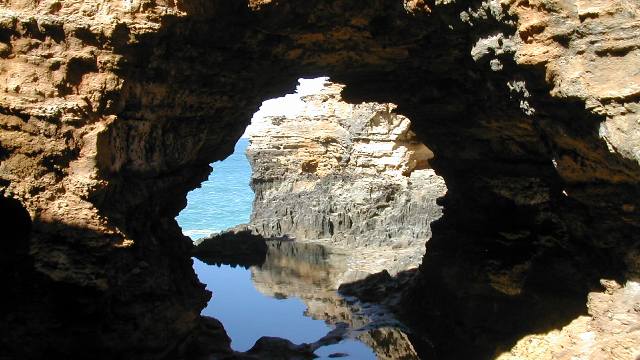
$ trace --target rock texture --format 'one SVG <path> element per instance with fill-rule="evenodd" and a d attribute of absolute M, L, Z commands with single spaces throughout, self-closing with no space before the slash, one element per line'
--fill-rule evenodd
<path fill-rule="evenodd" d="M 304 105 L 295 113 L 254 118 L 250 133 L 250 146 L 246 152 L 252 167 L 252 187 L 256 195 L 250 225 L 253 230 L 266 237 L 290 236 L 300 241 L 308 240 L 319 241 L 359 252 L 369 247 L 375 253 L 396 253 L 387 259 L 366 259 L 378 263 L 369 271 L 376 272 L 386 269 L 396 272 L 418 266 L 424 252 L 424 244 L 431 235 L 429 223 L 440 217 L 441 211 L 435 200 L 446 193 L 444 182 L 428 165 L 433 153 L 411 132 L 409 119 L 393 112 L 394 104 L 365 103 L 354 105 L 345 103 L 340 96 L 343 86 L 326 82 L 317 93 L 301 96 Z"/>
<path fill-rule="evenodd" d="M 232 230 L 207 238 L 199 239 L 194 242 L 193 256 L 198 258 L 204 262 L 211 265 L 218 265 L 225 264 L 235 266 L 239 265 L 247 268 L 254 265 L 260 265 L 264 263 L 268 247 L 263 237 L 251 233 L 250 231 L 244 230 L 236 231 Z"/>
<path fill-rule="evenodd" d="M 190 270 L 189 240 L 182 236 L 173 218 L 185 204 L 185 194 L 207 176 L 209 163 L 227 155 L 261 101 L 290 91 L 299 76 L 326 75 L 346 86 L 342 97 L 351 102 L 397 103 L 397 112 L 411 119 L 416 137 L 437 155 L 429 164 L 447 181 L 442 217 L 433 227 L 415 286 L 407 289 L 404 308 L 434 346 L 424 350 L 440 358 L 488 358 L 522 345 L 518 339 L 564 328 L 565 339 L 588 338 L 592 328 L 598 341 L 539 342 L 553 355 L 560 349 L 584 358 L 605 340 L 612 358 L 640 354 L 636 341 L 628 350 L 617 350 L 635 336 L 616 321 L 600 325 L 600 304 L 587 300 L 606 292 L 599 280 L 607 278 L 625 286 L 614 295 L 624 299 L 612 314 L 636 312 L 632 292 L 639 280 L 640 170 L 638 111 L 638 3 L 619 0 L 562 0 L 496 1 L 384 0 L 236 1 L 210 0 L 146 1 L 53 1 L 5 0 L 0 3 L 0 182 L 2 213 L 16 214 L 16 230 L 2 240 L 15 239 L 2 265 L 12 305 L 2 310 L 0 347 L 9 358 L 69 357 L 176 358 L 197 353 L 197 332 L 208 328 L 198 315 L 209 296 Z M 218 330 L 209 332 L 219 340 L 206 342 L 223 352 L 227 340 Z M 581 316 L 591 318 L 581 326 L 568 326 Z"/>
<path fill-rule="evenodd" d="M 640 288 L 637 282 L 629 282 L 624 287 L 612 280 L 601 282 L 606 289 L 605 293 L 593 293 L 589 295 L 587 304 L 590 316 L 580 316 L 561 329 L 555 330 L 543 335 L 529 335 L 520 340 L 511 350 L 500 355 L 496 359 L 503 360 L 512 360 L 524 358 L 549 359 L 570 359 L 574 358 L 595 359 L 632 359 L 637 358 L 637 345 L 640 341 L 640 332 L 637 327 L 640 322 L 639 304 L 640 300 Z M 573 350 L 568 352 L 563 349 L 569 346 Z"/>

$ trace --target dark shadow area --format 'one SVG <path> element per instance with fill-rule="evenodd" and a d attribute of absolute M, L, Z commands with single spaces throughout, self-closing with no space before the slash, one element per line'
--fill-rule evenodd
<path fill-rule="evenodd" d="M 35 270 L 33 260 L 29 255 L 29 246 L 32 230 L 31 218 L 20 202 L 3 196 L 0 200 L 0 225 L 4 230 L 0 254 L 1 276 L 4 287 L 2 306 L 0 310 L 0 359 L 38 359 L 46 357 L 61 357 L 84 352 L 88 355 L 95 348 L 100 325 L 97 319 L 101 309 L 102 301 L 96 301 L 99 292 L 69 284 L 56 282 Z"/>
<path fill-rule="evenodd" d="M 421 357 L 438 359 L 488 359 L 510 348 L 523 336 L 562 328 L 580 315 L 586 315 L 587 293 L 604 291 L 599 279 L 616 279 L 620 284 L 637 279 L 632 270 L 638 260 L 625 254 L 636 254 L 640 244 L 638 208 L 638 165 L 610 151 L 597 132 L 604 118 L 587 111 L 581 101 L 551 98 L 543 69 L 519 67 L 507 59 L 503 59 L 507 72 L 494 73 L 465 57 L 454 60 L 458 67 L 440 73 L 431 68 L 419 77 L 399 85 L 388 79 L 370 74 L 354 81 L 347 76 L 347 97 L 355 103 L 365 100 L 390 101 L 399 105 L 398 111 L 411 118 L 416 134 L 437 154 L 431 165 L 446 181 L 448 193 L 440 202 L 444 209 L 444 217 L 432 224 L 433 238 L 429 241 L 419 274 L 411 286 L 402 289 L 404 296 L 399 312 L 430 345 L 421 349 Z M 536 113 L 527 116 L 520 108 L 521 97 L 510 92 L 506 84 L 514 79 L 525 81 L 531 96 L 527 98 Z M 440 40 L 429 38 L 428 45 L 437 48 L 456 43 L 444 35 Z M 416 49 L 415 57 L 430 58 L 434 55 Z M 458 43 L 454 48 L 470 48 L 471 44 Z M 566 163 L 555 168 L 554 161 Z"/>
<path fill-rule="evenodd" d="M 4 266 L 9 266 L 14 263 L 19 262 L 28 255 L 29 243 L 29 237 L 31 230 L 31 219 L 27 211 L 18 200 L 0 195 L 0 225 L 4 233 L 2 241 L 0 241 L 0 263 Z M 7 274 L 4 270 L 2 273 Z"/>
<path fill-rule="evenodd" d="M 530 102 L 537 111 L 534 115 L 524 117 L 512 108 L 506 89 L 498 90 L 509 79 L 490 73 L 485 75 L 493 90 L 490 95 L 466 109 L 467 114 L 476 114 L 473 125 L 466 121 L 470 117 L 461 113 L 447 115 L 449 130 L 461 136 L 453 142 L 439 137 L 439 124 L 435 130 L 426 123 L 416 122 L 417 132 L 437 154 L 432 166 L 447 180 L 448 194 L 440 203 L 444 208 L 444 217 L 432 224 L 433 238 L 428 242 L 419 277 L 405 297 L 404 318 L 410 321 L 426 335 L 433 346 L 425 353 L 436 359 L 490 358 L 510 348 L 524 335 L 542 333 L 561 328 L 580 315 L 587 315 L 587 293 L 604 291 L 599 279 L 614 279 L 621 284 L 634 279 L 631 270 L 638 259 L 630 260 L 625 253 L 636 253 L 640 243 L 638 213 L 624 212 L 625 202 L 637 203 L 639 188 L 637 184 L 638 165 L 610 152 L 597 132 L 603 119 L 585 110 L 583 102 L 552 99 L 541 69 L 516 70 L 514 65 L 514 73 L 521 74 L 532 94 Z M 438 88 L 450 92 L 446 98 L 473 98 L 456 92 L 462 90 L 450 86 Z M 440 117 L 441 111 L 428 112 L 428 106 L 409 116 Z M 553 163 L 564 157 L 571 157 L 570 166 L 555 168 Z M 607 169 L 608 174 L 617 184 L 607 184 L 597 169 Z M 523 123 L 531 129 L 520 133 Z M 462 155 L 463 159 L 450 157 L 452 153 Z"/>
<path fill-rule="evenodd" d="M 2 197 L 0 203 L 2 211 L 2 225 L 14 236 L 3 238 L 1 278 L 5 289 L 0 312 L 0 359 L 121 359 L 154 359 L 159 358 L 188 359 L 197 358 L 205 354 L 230 354 L 229 341 L 219 321 L 199 317 L 200 310 L 211 295 L 194 275 L 188 255 L 175 257 L 171 261 L 169 254 L 155 253 L 135 247 L 109 251 L 97 249 L 88 244 L 92 239 L 104 238 L 104 234 L 87 229 L 36 221 L 31 225 L 27 212 L 15 200 Z M 47 259 L 52 263 L 42 262 L 42 254 L 37 264 L 29 253 L 28 243 L 30 238 L 38 240 L 38 245 L 53 249 Z M 69 271 L 47 275 L 35 266 L 60 268 L 60 263 L 68 265 Z M 67 236 L 74 240 L 70 243 Z"/>
<path fill-rule="evenodd" d="M 561 328 L 579 316 L 587 314 L 587 296 L 589 292 L 603 292 L 600 279 L 613 279 L 621 284 L 638 278 L 633 272 L 637 259 L 624 254 L 638 254 L 638 212 L 623 209 L 638 209 L 638 165 L 610 152 L 598 134 L 599 124 L 604 120 L 586 110 L 581 102 L 552 99 L 539 68 L 518 71 L 527 78 L 533 108 L 541 109 L 531 116 L 525 116 L 510 102 L 511 96 L 503 85 L 509 79 L 498 74 L 478 72 L 485 84 L 477 83 L 478 88 L 488 86 L 493 91 L 477 96 L 469 86 L 473 81 L 464 84 L 454 79 L 436 86 L 437 99 L 426 100 L 421 106 L 390 94 L 391 101 L 399 101 L 401 111 L 412 119 L 416 132 L 437 155 L 432 166 L 446 179 L 448 194 L 439 202 L 444 208 L 444 216 L 432 225 L 433 237 L 429 242 L 420 272 L 413 283 L 404 289 L 402 305 L 397 309 L 429 346 L 421 348 L 421 357 L 440 359 L 488 359 L 511 348 L 524 335 L 542 333 Z M 565 155 L 573 159 L 574 168 L 555 168 L 553 162 Z M 440 97 L 468 101 L 456 108 L 435 103 Z M 612 179 L 624 179 L 614 185 L 598 178 L 600 169 L 606 168 Z M 466 69 L 477 69 L 476 65 L 468 63 Z M 360 101 L 363 97 L 352 94 L 354 101 Z M 376 287 L 374 278 L 370 286 Z"/>

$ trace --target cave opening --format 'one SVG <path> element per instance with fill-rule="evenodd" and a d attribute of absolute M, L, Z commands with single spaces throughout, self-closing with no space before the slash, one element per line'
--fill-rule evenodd
<path fill-rule="evenodd" d="M 485 122 L 467 129 L 467 120 L 447 125 L 468 141 L 446 139 L 451 129 L 443 130 L 441 122 L 429 127 L 418 121 L 415 128 L 420 140 L 433 141 L 439 156 L 433 159 L 430 150 L 412 164 L 414 171 L 397 171 L 404 177 L 429 169 L 430 161 L 447 176 L 446 197 L 439 203 L 447 206 L 448 216 L 436 222 L 434 229 L 436 239 L 427 243 L 427 253 L 423 259 L 424 242 L 416 259 L 420 269 L 418 276 L 401 272 L 361 279 L 360 268 L 347 274 L 350 283 L 344 292 L 377 302 L 394 294 L 402 294 L 395 310 L 404 318 L 414 322 L 409 327 L 422 337 L 417 340 L 410 335 L 392 336 L 411 340 L 413 354 L 418 357 L 453 358 L 475 354 L 480 358 L 509 357 L 511 351 L 519 352 L 522 341 L 546 339 L 567 325 L 569 334 L 581 326 L 590 306 L 597 308 L 605 300 L 591 297 L 605 289 L 608 295 L 622 296 L 624 279 L 618 276 L 613 253 L 591 242 L 588 229 L 596 224 L 595 216 L 578 198 L 581 189 L 573 187 L 569 197 L 566 183 L 560 178 L 556 161 L 549 161 L 545 140 L 540 145 L 540 130 L 532 117 L 508 107 L 496 120 L 494 112 L 473 114 Z M 359 231 L 367 232 L 377 228 L 375 223 L 349 221 L 332 206 L 324 209 L 339 216 L 335 218 L 309 216 L 322 208 L 307 195 L 320 184 L 327 199 L 340 199 L 328 190 L 338 182 L 335 177 L 324 176 L 325 182 L 313 180 L 332 166 L 320 160 L 330 147 L 340 143 L 327 127 L 293 122 L 286 116 L 275 116 L 269 121 L 278 127 L 269 137 L 281 140 L 294 137 L 296 142 L 276 142 L 277 148 L 260 133 L 254 134 L 255 144 L 261 146 L 253 155 L 254 166 L 261 166 L 265 175 L 253 180 L 256 201 L 251 218 L 252 228 L 264 237 L 323 238 L 329 234 L 333 246 L 352 239 L 359 256 L 366 256 L 371 247 L 359 246 L 357 238 L 339 231 L 343 227 L 352 228 L 355 223 L 366 224 Z M 369 118 L 370 129 L 375 129 L 390 118 L 384 115 Z M 572 107 L 554 114 L 538 115 L 544 119 L 565 116 L 567 111 L 579 114 L 579 109 Z M 366 148 L 377 142 L 365 136 L 355 136 L 360 148 Z M 521 122 L 516 135 L 504 132 L 515 118 Z M 350 181 L 347 192 L 354 194 L 367 193 Z M 411 243 L 399 243 L 392 246 L 393 253 L 399 253 Z M 287 291 L 271 291 L 272 297 L 281 299 L 288 298 Z M 353 161 L 354 157 L 339 156 L 332 159 L 338 166 L 344 160 Z M 382 190 L 376 198 L 386 204 L 391 203 Z M 378 285 L 384 289 L 372 295 L 365 292 Z M 296 181 L 285 183 L 281 180 L 296 173 Z M 279 155 L 297 153 L 296 162 Z M 372 264 L 381 259 L 373 257 L 359 263 Z M 368 239 L 386 239 L 373 231 Z M 232 254 L 254 253 L 250 247 Z M 511 152 L 515 153 L 514 159 L 498 157 Z M 295 132 L 313 133 L 312 140 Z M 362 99 L 349 93 L 351 103 Z M 418 118 L 421 112 L 403 111 Z M 489 134 L 483 127 L 501 130 Z M 314 226 L 298 226 L 303 220 Z M 327 103 L 325 95 L 317 103 Z M 268 164 L 288 165 L 279 168 Z M 265 152 L 270 154 L 260 161 Z M 332 118 L 339 118 L 334 111 Z"/>
<path fill-rule="evenodd" d="M 212 164 L 213 170 L 207 181 L 187 195 L 187 206 L 176 218 L 186 236 L 194 240 L 194 271 L 214 296 L 202 313 L 220 320 L 231 339 L 231 347 L 237 351 L 250 351 L 260 336 L 276 336 L 297 343 L 316 344 L 316 354 L 322 357 L 342 355 L 354 359 L 374 359 L 381 356 L 419 358 L 404 325 L 384 306 L 357 302 L 339 293 L 337 288 L 379 273 L 412 278 L 424 254 L 425 243 L 430 237 L 430 223 L 441 216 L 441 209 L 435 201 L 446 193 L 445 183 L 428 165 L 434 154 L 412 133 L 410 120 L 394 112 L 395 105 L 375 103 L 348 104 L 340 97 L 344 86 L 321 77 L 312 79 L 300 79 L 295 93 L 264 102 L 243 135 L 235 145 L 233 153 L 223 160 Z"/>
<path fill-rule="evenodd" d="M 4 2 L 0 12 L 0 77 L 6 85 L 0 89 L 0 188 L 30 215 L 29 247 L 6 243 L 9 256 L 28 250 L 28 265 L 41 280 L 20 283 L 43 291 L 14 292 L 26 318 L 8 308 L 10 322 L 4 321 L 0 347 L 23 358 L 41 358 L 55 351 L 74 359 L 79 351 L 103 358 L 182 358 L 190 343 L 198 343 L 201 329 L 216 330 L 215 322 L 198 317 L 209 298 L 192 270 L 191 242 L 182 235 L 174 219 L 185 203 L 185 194 L 206 178 L 210 161 L 227 156 L 258 103 L 290 86 L 299 74 L 330 74 L 335 81 L 349 85 L 344 92 L 350 102 L 375 101 L 392 102 L 413 121 L 416 135 L 439 155 L 430 164 L 447 180 L 446 213 L 435 225 L 416 282 L 399 290 L 406 292 L 399 304 L 432 345 L 427 352 L 434 358 L 637 358 L 639 354 L 640 292 L 640 186 L 638 67 L 638 5 L 622 1 L 602 1 L 589 5 L 582 1 L 287 1 L 252 0 L 245 2 L 187 0 L 132 2 Z M 324 170 L 322 162 L 311 160 L 299 164 L 295 172 L 310 176 Z M 43 293 L 54 291 L 63 311 L 32 311 L 49 300 Z M 342 223 L 318 219 L 321 231 L 334 232 Z M 229 351 L 223 330 L 218 338 L 219 352 Z M 8 223 L 24 230 L 28 223 L 23 216 Z M 264 229 L 277 230 L 277 222 L 263 221 Z M 26 351 L 42 356 L 19 356 Z M 173 350 L 181 356 L 164 356 Z"/>

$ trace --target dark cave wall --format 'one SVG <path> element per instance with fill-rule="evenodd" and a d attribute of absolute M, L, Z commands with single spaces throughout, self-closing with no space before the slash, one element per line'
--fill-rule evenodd
<path fill-rule="evenodd" d="M 117 2 L 66 2 L 59 7 L 37 2 L 10 2 L 0 11 L 0 75 L 6 85 L 0 96 L 1 186 L 5 196 L 20 200 L 31 215 L 30 265 L 46 284 L 68 284 L 101 305 L 77 310 L 105 321 L 88 348 L 161 357 L 172 351 L 183 353 L 190 334 L 201 326 L 197 315 L 209 297 L 190 269 L 188 240 L 181 235 L 173 218 L 185 204 L 185 194 L 207 177 L 209 163 L 227 156 L 261 101 L 290 91 L 299 76 L 329 75 L 333 81 L 346 84 L 345 97 L 350 101 L 392 102 L 412 121 L 416 133 L 437 155 L 431 164 L 447 183 L 444 216 L 434 227 L 416 286 L 408 290 L 407 307 L 434 347 L 425 351 L 446 358 L 472 354 L 486 358 L 526 334 L 560 326 L 584 311 L 588 291 L 599 291 L 598 279 L 637 280 L 640 169 L 634 151 L 639 131 L 627 122 L 636 115 L 637 94 L 625 92 L 626 82 L 600 84 L 596 79 L 581 87 L 563 79 L 570 75 L 558 63 L 593 61 L 592 71 L 606 79 L 625 67 L 602 68 L 601 61 L 634 66 L 636 24 L 624 25 L 638 13 L 611 0 L 607 8 L 583 11 L 573 2 L 487 2 L 373 1 L 241 2 L 237 1 L 133 2 L 129 9 Z M 585 47 L 589 40 L 609 44 L 607 49 Z M 60 352 L 72 353 L 78 349 L 70 344 Z M 602 124 L 609 124 L 607 136 L 602 137 Z M 228 339 L 219 335 L 220 351 Z M 55 328 L 55 319 L 40 328 Z M 523 317 L 540 321 L 515 321 Z"/>

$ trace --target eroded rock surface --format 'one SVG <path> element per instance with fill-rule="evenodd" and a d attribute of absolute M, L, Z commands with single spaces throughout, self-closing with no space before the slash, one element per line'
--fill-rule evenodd
<path fill-rule="evenodd" d="M 256 195 L 249 227 L 265 237 L 289 236 L 299 241 L 315 241 L 342 248 L 352 254 L 353 270 L 372 273 L 386 269 L 394 273 L 419 266 L 424 251 L 424 244 L 431 237 L 430 223 L 441 216 L 441 211 L 435 200 L 446 193 L 444 182 L 428 165 L 433 153 L 419 141 L 410 129 L 411 122 L 406 117 L 395 114 L 393 104 L 364 103 L 356 105 L 345 103 L 340 96 L 343 86 L 326 82 L 316 93 L 302 96 L 303 106 L 295 113 L 254 118 L 250 131 L 250 146 L 246 152 L 252 167 L 252 187 Z"/>
<path fill-rule="evenodd" d="M 612 279 L 632 290 L 638 281 L 640 208 L 638 136 L 638 3 L 620 0 L 438 1 L 429 0 L 241 1 L 4 1 L 0 5 L 0 187 L 3 197 L 18 200 L 32 222 L 18 221 L 29 236 L 13 237 L 24 243 L 6 247 L 16 254 L 7 271 L 12 306 L 2 310 L 2 349 L 20 359 L 89 354 L 94 357 L 180 358 L 194 331 L 207 327 L 198 319 L 209 296 L 193 274 L 188 256 L 191 244 L 180 232 L 174 218 L 185 203 L 185 193 L 207 177 L 209 163 L 227 155 L 261 101 L 290 91 L 299 76 L 326 75 L 347 86 L 342 95 L 351 102 L 397 103 L 397 112 L 411 119 L 416 137 L 437 155 L 429 164 L 446 180 L 443 216 L 433 227 L 416 285 L 408 290 L 404 307 L 434 346 L 426 351 L 440 358 L 488 358 L 513 348 L 522 337 L 562 329 L 568 338 L 596 332 L 595 339 L 606 339 L 614 354 L 638 356 L 637 342 L 617 352 L 635 334 L 616 322 L 606 326 L 568 327 L 582 315 L 598 322 L 600 305 L 587 300 L 606 292 L 599 280 Z M 540 341 L 552 355 L 561 349 L 582 358 L 596 353 L 601 341 L 559 343 Z M 612 314 L 633 312 L 633 292 L 619 291 L 621 309 Z M 213 330 L 221 352 L 228 340 Z M 13 206 L 2 200 L 3 211 Z"/>
<path fill-rule="evenodd" d="M 555 330 L 543 335 L 529 335 L 520 340 L 511 350 L 500 355 L 496 359 L 503 360 L 512 360 L 524 358 L 549 359 L 570 359 L 574 358 L 597 359 L 632 359 L 637 358 L 637 345 L 640 341 L 640 305 L 640 287 L 637 282 L 630 282 L 622 286 L 611 280 L 602 280 L 603 285 L 607 290 L 603 293 L 590 293 L 587 305 L 589 309 L 589 316 L 580 316 L 561 329 Z M 574 351 L 567 352 L 566 347 Z"/>

